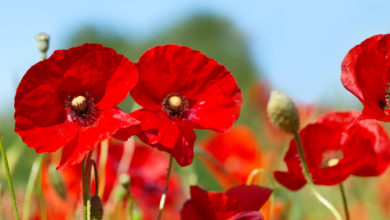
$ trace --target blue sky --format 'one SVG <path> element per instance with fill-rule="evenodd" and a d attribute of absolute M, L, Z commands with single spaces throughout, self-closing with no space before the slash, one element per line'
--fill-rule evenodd
<path fill-rule="evenodd" d="M 296 100 L 307 102 L 329 101 L 335 97 L 353 99 L 353 96 L 343 89 L 339 79 L 341 62 L 348 50 L 365 39 L 373 35 L 390 32 L 390 1 L 382 0 L 363 1 L 359 0 L 301 1 L 285 1 L 279 0 L 269 1 L 185 0 L 161 1 L 98 1 L 77 1 L 73 0 L 63 1 L 29 1 L 4 1 L 0 9 L 0 104 L 0 112 L 12 110 L 14 93 L 18 82 L 29 67 L 39 61 L 40 55 L 36 48 L 35 35 L 42 31 L 49 33 L 52 38 L 49 53 L 56 49 L 63 48 L 67 39 L 74 30 L 84 24 L 93 24 L 110 27 L 120 33 L 145 36 L 149 36 L 190 16 L 202 12 L 214 13 L 230 19 L 248 40 L 253 60 L 275 88 L 286 92 Z"/>

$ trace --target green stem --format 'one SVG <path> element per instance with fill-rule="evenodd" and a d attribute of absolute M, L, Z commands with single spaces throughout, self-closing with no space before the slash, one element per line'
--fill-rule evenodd
<path fill-rule="evenodd" d="M 132 195 L 129 189 L 128 191 L 128 206 L 129 206 L 128 208 L 130 220 L 133 220 L 133 200 Z"/>
<path fill-rule="evenodd" d="M 260 174 L 262 174 L 266 177 L 267 181 L 267 182 L 269 186 L 272 190 L 275 188 L 273 183 L 272 180 L 272 179 L 264 169 L 254 169 L 250 174 L 247 179 L 246 184 L 246 185 L 250 185 L 254 183 L 253 182 L 254 177 Z M 273 219 L 274 203 L 275 199 L 275 195 L 273 192 L 270 197 L 270 216 L 269 220 L 271 220 Z"/>
<path fill-rule="evenodd" d="M 89 216 L 90 210 L 90 197 L 91 169 L 91 161 L 92 151 L 91 151 L 82 162 L 82 180 L 83 200 L 83 219 L 85 220 L 89 220 L 90 218 L 90 214 Z"/>
<path fill-rule="evenodd" d="M 40 154 L 35 160 L 32 165 L 31 171 L 29 177 L 27 184 L 25 196 L 24 200 L 23 209 L 22 219 L 24 220 L 28 220 L 30 215 L 30 212 L 32 197 L 35 185 L 41 169 L 44 157 L 44 154 Z M 42 216 L 45 216 L 45 213 L 41 213 Z"/>
<path fill-rule="evenodd" d="M 343 204 L 346 217 L 347 220 L 350 220 L 350 216 L 349 214 L 347 201 L 345 192 L 342 182 L 339 186 L 340 191 L 341 193 Z"/>
<path fill-rule="evenodd" d="M 162 197 L 161 195 L 159 210 L 157 218 L 157 220 L 160 220 L 162 213 L 163 210 L 165 205 L 166 194 L 168 186 L 169 179 L 172 168 L 172 165 L 173 159 L 172 155 L 170 155 L 169 164 L 167 175 L 164 187 Z"/>
<path fill-rule="evenodd" d="M 315 188 L 313 182 L 311 178 L 306 159 L 305 158 L 304 152 L 299 135 L 295 131 L 294 135 L 297 145 L 300 157 L 303 167 L 305 176 L 310 189 L 316 198 L 325 206 L 329 209 L 337 220 L 342 220 L 342 218 L 340 214 L 331 203 L 324 198 Z"/>
<path fill-rule="evenodd" d="M 8 185 L 9 187 L 12 200 L 14 215 L 15 219 L 18 220 L 19 220 L 19 216 L 17 206 L 14 189 L 10 172 L 8 162 L 7 157 L 4 146 L 3 145 L 2 137 L 0 134 L 0 148 L 2 155 L 2 157 L 6 174 L 7 178 Z"/>
<path fill-rule="evenodd" d="M 39 184 L 37 184 L 37 190 L 40 206 L 41 216 L 42 220 L 46 220 L 46 210 L 44 198 L 42 192 L 42 171 L 43 163 L 45 155 L 43 154 L 42 154 L 39 159 L 39 163 L 38 174 Z"/>

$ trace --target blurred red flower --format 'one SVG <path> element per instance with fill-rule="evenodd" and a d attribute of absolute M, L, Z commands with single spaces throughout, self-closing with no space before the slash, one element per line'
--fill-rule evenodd
<path fill-rule="evenodd" d="M 58 174 L 53 182 L 53 175 L 50 175 L 51 156 L 43 163 L 41 179 L 41 184 L 43 196 L 45 203 L 46 219 L 56 219 L 60 220 L 75 219 L 76 212 L 81 201 L 81 164 L 76 165 L 67 167 L 58 171 L 54 169 L 52 172 L 58 172 Z M 35 218 L 33 219 L 42 219 L 40 209 L 36 209 L 34 214 Z M 58 185 L 54 186 L 53 183 L 59 183 L 59 181 L 63 183 L 63 185 Z"/>
<path fill-rule="evenodd" d="M 193 159 L 193 147 L 196 136 L 193 129 L 209 129 L 217 131 L 225 131 L 230 128 L 239 116 L 242 99 L 241 91 L 231 73 L 222 65 L 201 53 L 184 46 L 171 45 L 153 47 L 144 53 L 137 64 L 139 75 L 138 83 L 131 92 L 133 99 L 144 108 L 131 114 L 141 122 L 138 130 L 131 129 L 123 130 L 115 136 L 122 140 L 126 140 L 130 135 L 135 134 L 144 142 L 163 151 L 170 153 L 182 167 L 191 164 Z"/>
<path fill-rule="evenodd" d="M 111 139 L 109 143 L 108 154 L 106 169 L 106 179 L 103 196 L 103 202 L 106 202 L 109 198 L 115 185 L 117 185 L 120 174 L 127 173 L 130 177 L 130 190 L 135 203 L 142 213 L 142 219 L 147 220 L 155 219 L 158 212 L 160 199 L 163 191 L 167 173 L 169 158 L 161 152 L 144 145 L 136 143 L 135 146 L 130 146 L 118 141 Z M 181 182 L 175 172 L 172 172 L 169 180 L 166 201 L 164 211 L 163 219 L 179 219 L 179 212 L 181 204 L 184 202 L 184 194 L 181 188 Z M 125 147 L 133 147 L 131 156 L 127 155 Z M 123 170 L 119 170 L 124 161 L 125 166 Z"/>
<path fill-rule="evenodd" d="M 94 148 L 96 144 L 110 137 L 120 128 L 129 127 L 139 122 L 116 107 L 127 95 L 137 81 L 137 70 L 135 65 L 122 55 L 117 54 L 114 50 L 98 44 L 86 44 L 66 50 L 56 50 L 51 57 L 36 64 L 29 69 L 21 81 L 17 89 L 15 99 L 15 132 L 19 134 L 27 145 L 38 153 L 57 151 L 60 148 L 64 147 L 59 168 L 61 168 L 81 162 L 85 155 Z"/>
<path fill-rule="evenodd" d="M 184 205 L 181 211 L 181 218 L 188 220 L 201 220 L 205 219 L 212 220 L 263 220 L 262 216 L 259 212 L 259 210 L 268 199 L 272 192 L 271 189 L 253 185 L 240 185 L 229 189 L 226 193 L 214 192 L 209 192 L 204 190 L 197 186 L 191 186 L 190 190 L 191 198 Z"/>
<path fill-rule="evenodd" d="M 199 145 L 213 158 L 208 158 L 204 156 L 201 157 L 205 163 L 216 176 L 220 183 L 226 188 L 228 188 L 238 183 L 244 184 L 252 170 L 263 167 L 260 146 L 256 137 L 250 129 L 244 126 L 234 126 L 232 129 L 225 133 L 214 133 L 204 140 Z"/>
<path fill-rule="evenodd" d="M 390 163 L 390 140 L 385 130 L 379 123 L 374 120 L 364 120 L 360 121 L 345 134 L 346 129 L 360 114 L 355 111 L 350 111 L 346 112 L 335 112 L 326 114 L 319 118 L 316 122 L 305 127 L 300 133 L 303 147 L 311 176 L 315 184 L 324 185 L 333 185 L 338 184 L 345 180 L 349 175 L 364 176 L 377 176 L 382 174 L 388 167 Z M 304 186 L 306 182 L 297 149 L 296 142 L 292 140 L 284 159 L 289 171 L 278 171 L 274 172 L 274 176 L 279 183 L 291 190 L 297 190 Z"/>
<path fill-rule="evenodd" d="M 362 103 L 364 107 L 362 112 L 361 119 L 366 118 L 376 119 L 382 121 L 390 121 L 390 79 L 389 75 L 390 67 L 390 59 L 389 55 L 390 51 L 390 34 L 378 35 L 372 36 L 350 50 L 342 62 L 342 66 L 341 80 L 344 87 L 356 96 Z"/>

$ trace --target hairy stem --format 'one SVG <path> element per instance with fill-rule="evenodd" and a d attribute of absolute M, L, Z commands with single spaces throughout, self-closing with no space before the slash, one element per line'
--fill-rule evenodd
<path fill-rule="evenodd" d="M 169 165 L 168 169 L 165 183 L 162 196 L 161 195 L 159 210 L 157 218 L 157 220 L 160 220 L 162 213 L 163 210 L 165 205 L 166 194 L 168 186 L 169 179 L 172 168 L 172 164 L 173 160 L 172 154 L 171 156 L 170 154 Z"/>
<path fill-rule="evenodd" d="M 14 189 L 11 176 L 9 167 L 7 157 L 3 143 L 2 137 L 0 134 L 0 149 L 2 154 L 2 158 L 4 165 L 5 170 L 7 178 L 8 185 L 9 187 L 12 200 L 14 215 L 15 219 L 18 220 L 19 220 L 19 216 L 17 206 Z"/>
<path fill-rule="evenodd" d="M 346 220 L 350 220 L 350 217 L 348 207 L 345 191 L 342 182 L 339 186 L 340 191 L 342 198 L 344 209 L 346 217 Z"/>
<path fill-rule="evenodd" d="M 298 133 L 294 133 L 294 135 L 297 145 L 300 157 L 303 167 L 305 176 L 310 189 L 315 197 L 325 206 L 329 209 L 337 220 L 342 220 L 342 218 L 340 214 L 331 203 L 324 198 L 315 188 L 309 172 L 307 161 L 306 161 L 303 148 L 301 142 L 300 138 Z"/>

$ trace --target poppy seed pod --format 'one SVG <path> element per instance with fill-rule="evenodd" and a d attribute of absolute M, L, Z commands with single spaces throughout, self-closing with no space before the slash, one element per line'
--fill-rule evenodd
<path fill-rule="evenodd" d="M 279 91 L 272 91 L 270 98 L 267 105 L 267 112 L 270 119 L 273 124 L 280 129 L 289 133 L 295 134 L 294 133 L 298 132 L 299 128 L 299 118 L 297 110 L 292 100 L 285 94 Z"/>
<path fill-rule="evenodd" d="M 49 45 L 50 36 L 44 33 L 41 33 L 37 35 L 36 38 L 38 48 L 42 53 L 46 53 L 48 49 Z"/>

